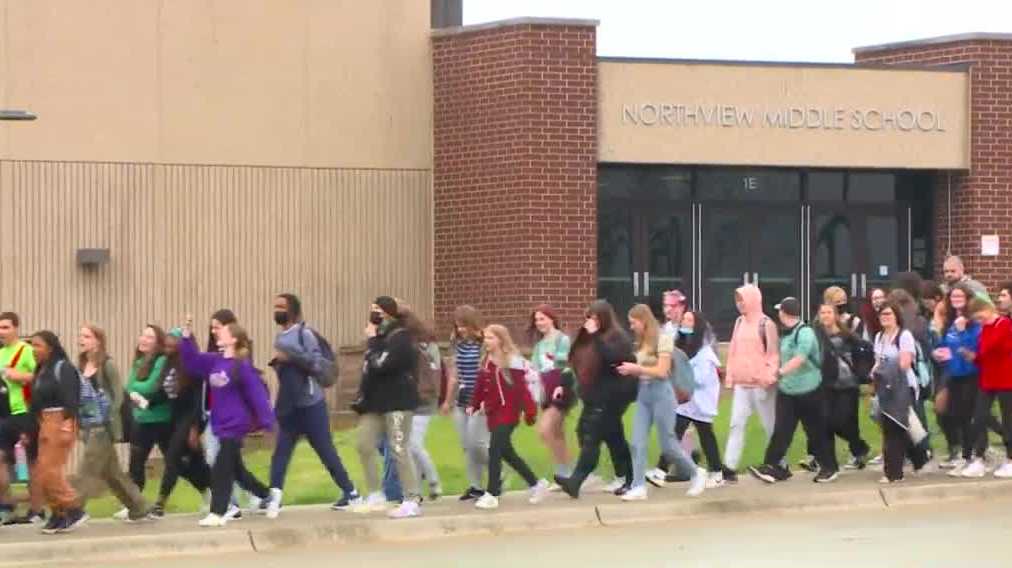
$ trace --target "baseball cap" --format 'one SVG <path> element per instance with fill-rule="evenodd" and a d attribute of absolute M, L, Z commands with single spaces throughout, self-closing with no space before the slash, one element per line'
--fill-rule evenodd
<path fill-rule="evenodd" d="M 790 316 L 796 317 L 800 317 L 801 309 L 800 301 L 794 297 L 787 297 L 773 307 L 777 310 L 781 311 Z"/>

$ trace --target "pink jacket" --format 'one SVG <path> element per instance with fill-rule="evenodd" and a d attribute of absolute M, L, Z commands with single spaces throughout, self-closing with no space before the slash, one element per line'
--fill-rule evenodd
<path fill-rule="evenodd" d="M 777 324 L 773 319 L 766 317 L 762 310 L 762 294 L 758 287 L 750 284 L 736 289 L 736 293 L 742 300 L 742 316 L 736 321 L 729 348 L 726 367 L 727 371 L 726 383 L 728 387 L 739 386 L 752 388 L 757 387 L 770 387 L 776 383 L 776 376 L 780 363 Z M 760 336 L 760 328 L 764 328 L 766 337 L 765 344 Z"/>

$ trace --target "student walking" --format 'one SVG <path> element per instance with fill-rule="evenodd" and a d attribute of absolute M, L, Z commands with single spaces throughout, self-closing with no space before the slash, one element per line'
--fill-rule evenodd
<path fill-rule="evenodd" d="M 838 476 L 838 466 L 835 454 L 829 450 L 824 408 L 819 344 L 815 333 L 812 328 L 801 320 L 801 304 L 796 298 L 787 297 L 776 306 L 779 319 L 784 329 L 784 335 L 780 341 L 780 360 L 782 364 L 777 374 L 779 378 L 774 430 L 762 465 L 750 467 L 749 471 L 760 480 L 770 483 L 786 480 L 792 475 L 782 464 L 800 421 L 808 438 L 813 444 L 814 455 L 820 468 L 814 479 L 815 483 L 828 483 L 836 480 Z"/>
<path fill-rule="evenodd" d="M 553 308 L 545 303 L 535 308 L 531 318 L 530 329 L 531 335 L 537 338 L 532 354 L 532 365 L 540 373 L 545 392 L 545 397 L 537 424 L 537 429 L 541 439 L 551 453 L 555 466 L 555 474 L 566 477 L 572 474 L 571 455 L 567 445 L 564 429 L 566 417 L 576 398 L 573 376 L 568 364 L 571 341 L 560 329 L 559 319 Z"/>
<path fill-rule="evenodd" d="M 883 433 L 883 456 L 884 476 L 879 482 L 886 483 L 900 482 L 904 479 L 903 468 L 905 457 L 909 454 L 917 472 L 927 464 L 929 457 L 921 443 L 925 435 L 923 425 L 913 409 L 916 395 L 917 378 L 913 371 L 917 347 L 913 334 L 905 328 L 903 311 L 896 302 L 886 302 L 879 311 L 879 319 L 882 330 L 875 338 L 874 342 L 877 361 L 872 373 L 877 402 L 879 419 Z M 912 441 L 912 436 L 919 438 Z"/>
<path fill-rule="evenodd" d="M 67 480 L 65 468 L 76 440 L 78 426 L 77 422 L 81 384 L 77 372 L 56 335 L 49 331 L 38 331 L 30 339 L 37 367 L 32 381 L 31 412 L 38 422 L 38 461 L 36 467 L 37 483 L 52 513 L 48 522 L 42 529 L 43 534 L 53 534 L 73 531 L 89 519 L 82 508 L 77 493 Z"/>
<path fill-rule="evenodd" d="M 987 470 L 984 460 L 987 448 L 987 427 L 995 400 L 999 404 L 1007 460 L 1012 458 L 1012 321 L 999 315 L 995 307 L 986 296 L 977 296 L 970 301 L 969 313 L 981 327 L 979 346 L 973 358 L 979 370 L 979 391 L 975 407 L 971 438 L 974 442 L 973 461 L 962 472 L 963 477 L 983 477 Z M 996 478 L 1012 478 L 1012 462 L 1008 461 L 994 472 Z"/>
<path fill-rule="evenodd" d="M 206 463 L 212 466 L 215 462 L 220 446 L 219 439 L 215 436 L 213 428 L 208 427 L 211 421 L 212 403 L 212 388 L 205 377 L 200 381 L 201 387 L 201 438 Z M 208 338 L 205 352 L 210 353 L 220 353 L 221 349 L 218 346 L 218 334 L 227 325 L 239 323 L 235 313 L 230 309 L 225 308 L 214 311 L 209 322 Z M 242 513 L 237 495 L 241 492 L 237 484 L 233 490 L 226 516 L 231 520 L 238 520 L 242 518 Z M 205 498 L 204 511 L 209 510 L 210 504 L 209 494 Z M 252 361 L 252 352 L 250 357 Z"/>
<path fill-rule="evenodd" d="M 126 520 L 132 522 L 147 519 L 151 513 L 151 508 L 137 487 L 121 468 L 114 445 L 122 436 L 122 425 L 119 412 L 124 402 L 124 387 L 119 371 L 108 354 L 106 335 L 103 330 L 91 324 L 86 324 L 80 329 L 78 369 L 82 386 L 80 400 L 80 426 L 81 438 L 84 444 L 84 456 L 74 486 L 80 498 L 80 504 L 83 509 L 87 500 L 100 494 L 107 486 L 129 513 Z"/>
<path fill-rule="evenodd" d="M 250 360 L 250 341 L 246 331 L 233 322 L 217 331 L 217 346 L 221 352 L 201 353 L 192 338 L 192 318 L 187 317 L 179 349 L 183 364 L 187 372 L 208 382 L 214 407 L 210 424 L 220 445 L 212 470 L 211 505 L 209 514 L 197 524 L 203 527 L 224 527 L 230 519 L 226 516 L 235 483 L 250 493 L 253 509 L 258 509 L 264 500 L 268 509 L 275 506 L 268 488 L 249 472 L 243 462 L 241 451 L 245 436 L 256 431 L 270 431 L 274 425 L 274 419 L 266 386 Z"/>
<path fill-rule="evenodd" d="M 688 311 L 683 316 L 678 331 L 676 346 L 686 354 L 693 369 L 693 376 L 698 386 L 689 399 L 676 407 L 676 420 L 675 429 L 676 437 L 681 440 L 690 425 L 696 430 L 708 467 L 707 489 L 722 487 L 725 482 L 723 475 L 724 468 L 713 426 L 713 420 L 717 417 L 720 391 L 720 380 L 718 372 L 720 361 L 707 338 L 712 328 L 701 312 Z"/>
<path fill-rule="evenodd" d="M 430 500 L 437 500 L 443 493 L 437 468 L 426 446 L 426 437 L 431 420 L 438 411 L 440 404 L 440 391 L 441 379 L 444 370 L 442 357 L 435 333 L 428 323 L 424 323 L 415 315 L 407 320 L 418 323 L 418 328 L 412 331 L 418 341 L 419 354 L 418 375 L 419 404 L 412 419 L 412 425 L 410 441 L 410 453 L 420 480 L 428 485 Z M 409 310 L 402 305 L 400 309 L 402 313 Z M 396 475 L 395 463 L 390 474 Z M 384 469 L 389 469 L 385 462 Z"/>
<path fill-rule="evenodd" d="M 484 477 L 488 463 L 490 436 L 486 422 L 482 417 L 469 416 L 465 411 L 470 405 L 479 370 L 483 332 L 480 314 L 475 308 L 466 305 L 457 307 L 454 313 L 454 329 L 451 340 L 454 357 L 448 378 L 447 396 L 441 411 L 445 415 L 451 413 L 464 453 L 469 488 L 461 495 L 460 500 L 477 499 L 483 495 Z"/>
<path fill-rule="evenodd" d="M 814 327 L 822 354 L 821 365 L 822 384 L 825 409 L 828 451 L 836 456 L 835 438 L 839 437 L 847 442 L 852 457 L 844 467 L 848 469 L 865 469 L 869 457 L 870 447 L 861 436 L 859 422 L 860 392 L 861 379 L 857 365 L 852 356 L 853 348 L 856 342 L 861 341 L 859 332 L 844 319 L 834 305 L 824 304 L 819 308 L 817 323 Z M 813 439 L 808 440 L 810 450 L 814 450 Z M 819 467 L 813 457 L 814 468 Z"/>
<path fill-rule="evenodd" d="M 15 447 L 23 437 L 34 441 L 26 446 L 30 471 L 30 508 L 24 520 L 33 523 L 42 523 L 44 519 L 42 493 L 38 490 L 37 475 L 35 469 L 38 448 L 34 440 L 37 436 L 38 424 L 31 412 L 25 392 L 34 378 L 37 365 L 31 345 L 20 338 L 20 317 L 14 312 L 2 312 L 0 316 L 0 522 L 6 522 L 13 516 L 14 506 L 10 499 L 10 484 L 9 471 L 15 460 Z"/>
<path fill-rule="evenodd" d="M 360 398 L 353 407 L 360 415 L 358 430 L 358 450 L 365 474 L 369 495 L 364 504 L 354 509 L 358 513 L 385 509 L 386 501 L 380 489 L 380 482 L 376 466 L 377 446 L 384 435 L 394 457 L 404 498 L 400 505 L 388 513 L 391 518 L 415 517 L 421 514 L 421 495 L 416 471 L 409 450 L 413 414 L 419 403 L 418 391 L 414 376 L 419 354 L 416 339 L 411 332 L 415 325 L 405 320 L 413 316 L 409 313 L 401 314 L 397 302 L 391 297 L 381 296 L 371 306 L 370 319 L 366 329 L 368 340 Z"/>
<path fill-rule="evenodd" d="M 333 510 L 343 510 L 360 503 L 360 498 L 335 448 L 331 434 L 329 413 L 323 390 L 316 377 L 332 364 L 324 358 L 322 347 L 316 335 L 303 321 L 301 300 L 293 294 L 281 294 L 273 300 L 274 321 L 281 329 L 273 343 L 274 352 L 270 364 L 277 374 L 279 389 L 274 409 L 278 425 L 278 437 L 271 460 L 270 473 L 271 498 L 266 512 L 267 518 L 275 518 L 279 515 L 286 472 L 295 446 L 302 437 L 306 438 L 335 483 L 343 491 L 343 496 L 332 505 Z"/>
<path fill-rule="evenodd" d="M 936 403 L 936 412 L 948 445 L 950 454 L 947 462 L 940 464 L 942 468 L 949 469 L 949 476 L 958 477 L 972 457 L 973 445 L 971 423 L 978 394 L 978 370 L 974 362 L 980 337 L 980 326 L 970 317 L 968 306 L 975 293 L 965 284 L 960 283 L 950 288 L 945 301 L 944 318 L 940 327 L 940 336 L 932 355 L 933 359 L 940 364 L 941 373 L 939 389 L 945 393 L 943 409 Z"/>
<path fill-rule="evenodd" d="M 617 368 L 620 375 L 639 381 L 632 441 L 633 466 L 631 487 L 621 495 L 623 501 L 647 500 L 646 475 L 647 455 L 651 428 L 656 424 L 660 449 L 663 457 L 676 471 L 676 475 L 691 479 L 687 496 L 698 496 L 704 491 L 707 478 L 706 471 L 698 467 L 675 439 L 675 416 L 672 411 L 676 402 L 673 385 L 670 378 L 673 364 L 674 339 L 672 335 L 660 333 L 660 327 L 649 307 L 643 304 L 638 304 L 632 307 L 628 315 L 629 325 L 633 332 L 636 362 L 623 362 Z"/>
<path fill-rule="evenodd" d="M 617 373 L 617 367 L 625 362 L 635 362 L 632 344 L 617 322 L 617 318 L 611 305 L 603 300 L 597 300 L 588 307 L 584 324 L 573 343 L 569 361 L 579 382 L 578 391 L 584 405 L 577 429 L 580 442 L 580 453 L 572 477 L 555 476 L 555 482 L 571 497 L 578 498 L 582 484 L 597 466 L 602 441 L 608 446 L 615 472 L 615 481 L 606 489 L 623 494 L 632 484 L 632 461 L 628 443 L 625 437 L 622 417 L 637 395 L 637 382 L 635 378 L 626 378 Z"/>
<path fill-rule="evenodd" d="M 536 505 L 548 495 L 549 483 L 545 480 L 539 480 L 527 464 L 517 453 L 512 443 L 512 435 L 523 412 L 527 425 L 534 425 L 537 411 L 535 403 L 526 382 L 527 363 L 520 354 L 507 329 L 503 325 L 491 324 L 484 331 L 484 351 L 476 387 L 467 413 L 472 416 L 483 414 L 491 434 L 488 485 L 487 491 L 476 501 L 475 506 L 480 509 L 498 509 L 502 486 L 502 462 L 506 462 L 521 476 L 530 488 L 529 502 Z"/>
<path fill-rule="evenodd" d="M 747 285 L 735 290 L 735 304 L 741 316 L 735 322 L 728 350 L 726 388 L 733 389 L 732 412 L 729 434 L 724 459 L 725 466 L 724 479 L 732 482 L 737 480 L 736 472 L 744 449 L 746 427 L 749 417 L 756 412 L 768 439 L 772 434 L 774 426 L 777 390 L 775 385 L 777 380 L 776 374 L 780 364 L 779 342 L 776 324 L 762 312 L 762 294 L 757 286 Z"/>

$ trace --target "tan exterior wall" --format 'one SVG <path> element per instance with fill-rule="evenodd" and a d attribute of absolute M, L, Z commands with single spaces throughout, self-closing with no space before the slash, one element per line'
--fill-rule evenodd
<path fill-rule="evenodd" d="M 0 252 L 0 298 L 3 310 L 15 310 L 22 316 L 24 333 L 46 328 L 56 331 L 73 354 L 80 323 L 91 320 L 109 331 L 114 358 L 122 364 L 129 359 L 136 336 L 148 321 L 168 327 L 179 323 L 187 312 L 194 314 L 202 330 L 214 309 L 232 307 L 253 338 L 257 364 L 266 365 L 275 332 L 270 304 L 277 293 L 291 290 L 303 299 L 308 321 L 337 345 L 360 344 L 369 303 L 379 292 L 404 297 L 423 314 L 432 313 L 431 245 L 432 215 L 431 175 L 426 171 L 395 171 L 4 161 L 0 163 L 0 226 L 4 229 Z M 77 248 L 110 248 L 111 262 L 94 270 L 76 266 Z"/>
<path fill-rule="evenodd" d="M 832 167 L 963 169 L 969 168 L 969 78 L 967 72 L 790 65 L 784 66 L 600 61 L 599 66 L 599 160 L 605 162 L 712 164 Z M 751 123 L 744 114 L 751 113 Z"/>
<path fill-rule="evenodd" d="M 429 2 L 416 0 L 87 0 L 0 0 L 0 108 L 29 108 L 40 116 L 38 122 L 0 127 L 0 159 L 430 169 L 432 118 Z"/>

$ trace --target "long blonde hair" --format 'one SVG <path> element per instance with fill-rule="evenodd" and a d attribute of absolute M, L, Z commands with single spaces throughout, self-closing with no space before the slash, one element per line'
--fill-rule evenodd
<path fill-rule="evenodd" d="M 237 323 L 231 323 L 226 326 L 229 332 L 235 340 L 234 350 L 235 352 L 235 359 L 238 361 L 242 359 L 252 360 L 252 347 L 250 338 L 246 330 Z"/>
<path fill-rule="evenodd" d="M 632 307 L 628 313 L 628 317 L 636 320 L 642 323 L 644 327 L 642 335 L 636 335 L 635 342 L 636 351 L 646 356 L 656 356 L 658 340 L 660 335 L 660 326 L 657 320 L 648 306 L 644 304 L 637 304 Z"/>
<path fill-rule="evenodd" d="M 509 365 L 511 358 L 516 355 L 520 355 L 520 352 L 506 327 L 499 324 L 491 324 L 485 327 L 484 331 L 491 333 L 496 336 L 500 343 L 503 359 L 501 362 L 496 363 L 503 372 L 508 383 L 512 384 L 509 373 L 506 369 Z M 484 367 L 491 358 L 491 353 L 483 346 L 482 350 L 481 363 Z"/>

